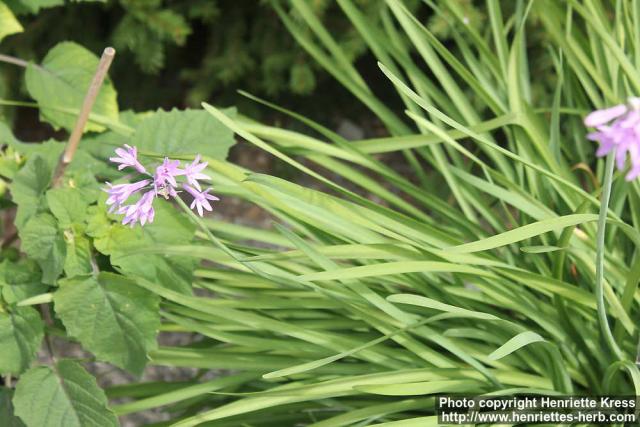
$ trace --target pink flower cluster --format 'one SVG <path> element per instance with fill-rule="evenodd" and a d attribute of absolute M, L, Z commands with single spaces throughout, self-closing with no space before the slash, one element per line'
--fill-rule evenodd
<path fill-rule="evenodd" d="M 121 170 L 130 166 L 140 173 L 150 177 L 134 183 L 114 185 L 108 182 L 105 190 L 109 196 L 106 203 L 110 207 L 109 212 L 115 212 L 125 215 L 122 224 L 133 226 L 137 223 L 144 225 L 148 222 L 153 222 L 155 213 L 152 202 L 160 195 L 166 199 L 177 196 L 179 183 L 177 178 L 183 177 L 187 181 L 180 184 L 194 198 L 190 206 L 191 210 L 195 208 L 199 215 L 203 216 L 204 210 L 212 211 L 210 201 L 220 200 L 209 193 L 210 189 L 202 190 L 199 180 L 210 180 L 211 178 L 202 172 L 208 163 L 200 161 L 200 155 L 196 156 L 193 162 L 182 168 L 179 160 L 171 160 L 165 157 L 163 163 L 157 166 L 153 175 L 147 172 L 146 168 L 137 159 L 137 148 L 125 144 L 124 148 L 118 148 L 114 151 L 118 157 L 111 157 L 110 161 L 119 164 L 118 169 Z M 129 197 L 139 192 L 144 192 L 138 201 L 129 205 L 125 204 Z"/>
<path fill-rule="evenodd" d="M 628 182 L 640 176 L 640 98 L 629 98 L 628 104 L 622 104 L 608 108 L 594 111 L 587 116 L 584 121 L 585 125 L 589 127 L 594 127 L 596 131 L 588 135 L 589 140 L 597 141 L 600 145 L 595 155 L 602 157 L 613 151 L 615 156 L 617 168 L 621 171 L 625 170 L 626 159 L 628 154 L 630 159 L 631 167 L 626 176 Z"/>

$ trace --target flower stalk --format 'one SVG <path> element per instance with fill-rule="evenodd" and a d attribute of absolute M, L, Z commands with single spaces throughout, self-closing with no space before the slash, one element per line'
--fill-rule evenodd
<path fill-rule="evenodd" d="M 615 162 L 615 150 L 607 155 L 605 167 L 603 189 L 596 236 L 596 278 L 595 285 L 598 320 L 603 339 L 612 355 L 618 360 L 623 360 L 624 358 L 621 351 L 614 338 L 607 319 L 606 308 L 604 300 L 604 267 L 605 237 L 607 214 L 611 192 Z"/>

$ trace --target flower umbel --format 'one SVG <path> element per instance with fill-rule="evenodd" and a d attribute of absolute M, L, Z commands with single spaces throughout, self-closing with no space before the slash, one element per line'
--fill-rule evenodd
<path fill-rule="evenodd" d="M 153 222 L 155 214 L 153 203 L 160 195 L 167 200 L 171 197 L 178 197 L 178 189 L 181 185 L 194 199 L 191 204 L 191 210 L 195 207 L 199 215 L 203 216 L 204 210 L 211 211 L 212 207 L 209 201 L 220 200 L 209 193 L 211 187 L 201 192 L 201 186 L 198 180 L 210 180 L 211 178 L 202 172 L 207 165 L 207 162 L 200 162 L 201 158 L 198 154 L 192 163 L 186 164 L 183 170 L 179 160 L 173 160 L 166 157 L 161 164 L 156 167 L 153 175 L 149 174 L 144 166 L 137 160 L 137 148 L 125 144 L 124 148 L 119 148 L 115 150 L 118 157 L 109 158 L 113 162 L 119 164 L 118 169 L 121 170 L 129 166 L 133 167 L 139 172 L 150 177 L 134 183 L 118 184 L 106 183 L 108 187 L 104 189 L 109 195 L 106 203 L 109 207 L 109 212 L 116 212 L 124 215 L 122 223 L 128 224 L 132 227 L 136 224 L 144 225 Z M 132 196 L 147 189 L 135 204 L 125 205 L 126 201 Z M 177 178 L 184 176 L 187 182 L 179 182 Z"/>
<path fill-rule="evenodd" d="M 597 141 L 600 145 L 596 153 L 598 157 L 605 156 L 611 152 L 615 152 L 616 165 L 619 170 L 624 171 L 628 153 L 631 167 L 625 178 L 630 181 L 640 176 L 640 98 L 629 98 L 628 103 L 592 112 L 583 120 L 586 126 L 593 127 L 597 130 L 587 135 L 588 139 Z"/>

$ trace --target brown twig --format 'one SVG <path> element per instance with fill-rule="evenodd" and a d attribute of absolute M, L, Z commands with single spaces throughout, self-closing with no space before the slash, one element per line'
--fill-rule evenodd
<path fill-rule="evenodd" d="M 115 50 L 111 47 L 107 47 L 103 52 L 95 74 L 86 94 L 84 101 L 73 130 L 70 136 L 63 155 L 59 162 L 53 181 L 54 188 L 58 186 L 66 168 L 73 158 L 78 146 L 90 113 L 115 55 Z"/>
<path fill-rule="evenodd" d="M 32 63 L 28 61 L 12 56 L 4 54 L 0 54 L 0 62 L 2 62 L 26 68 L 31 65 L 31 66 L 43 71 L 49 72 L 45 68 L 38 64 Z"/>
<path fill-rule="evenodd" d="M 23 67 L 27 67 L 29 63 L 27 61 L 11 56 L 3 54 L 0 54 L 0 62 L 10 63 L 11 64 Z"/>

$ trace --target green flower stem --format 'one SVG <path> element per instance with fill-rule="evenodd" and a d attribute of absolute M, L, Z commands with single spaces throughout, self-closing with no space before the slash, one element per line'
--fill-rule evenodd
<path fill-rule="evenodd" d="M 202 221 L 200 217 L 195 214 L 186 204 L 181 198 L 176 196 L 174 199 L 178 204 L 188 215 L 192 222 L 194 222 L 206 235 L 213 243 L 228 255 L 238 262 L 242 262 L 231 249 L 230 249 L 216 237 L 215 237 Z"/>
<path fill-rule="evenodd" d="M 296 281 L 294 277 L 284 277 L 281 275 L 276 276 L 262 270 L 254 265 L 254 261 L 244 259 L 233 251 L 219 239 L 213 235 L 198 215 L 193 212 L 180 197 L 175 197 L 176 202 L 187 214 L 191 221 L 199 227 L 213 244 L 219 248 L 237 262 L 248 268 L 254 273 L 266 279 L 274 281 L 294 287 L 304 286 L 315 290 L 330 297 L 336 298 L 336 296 L 322 288 L 309 282 L 303 283 Z M 340 299 L 344 299 L 344 295 L 337 295 Z"/>
<path fill-rule="evenodd" d="M 254 266 L 252 263 L 242 259 L 229 248 L 208 229 L 199 216 L 194 213 L 180 197 L 174 197 L 179 206 L 187 213 L 189 217 L 205 234 L 210 241 L 233 259 L 250 269 L 253 272 L 263 277 L 271 277 L 267 273 L 263 272 Z"/>
<path fill-rule="evenodd" d="M 604 264 L 605 242 L 605 234 L 608 206 L 610 198 L 612 185 L 615 155 L 615 151 L 607 155 L 605 167 L 603 189 L 600 207 L 596 238 L 596 300 L 597 304 L 598 320 L 602 336 L 607 346 L 614 357 L 618 360 L 624 360 L 623 355 L 613 336 L 608 322 L 604 298 Z"/>

